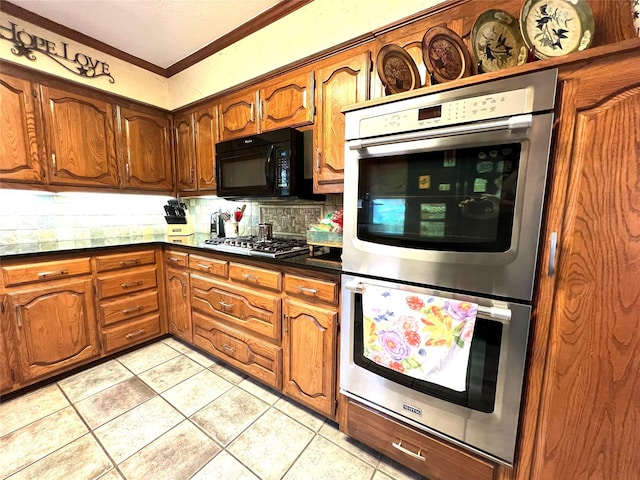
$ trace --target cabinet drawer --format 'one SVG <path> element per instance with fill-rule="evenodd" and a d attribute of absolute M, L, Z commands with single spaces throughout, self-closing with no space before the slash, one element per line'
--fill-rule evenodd
<path fill-rule="evenodd" d="M 214 259 L 192 254 L 189 257 L 189 267 L 194 270 L 207 273 L 222 278 L 227 278 L 228 274 L 228 262 L 223 260 Z"/>
<path fill-rule="evenodd" d="M 165 251 L 164 256 L 165 264 L 168 266 L 174 266 L 187 267 L 189 263 L 189 254 L 183 252 L 171 251 Z"/>
<path fill-rule="evenodd" d="M 130 267 L 146 265 L 155 263 L 155 251 L 151 250 L 129 253 L 121 253 L 109 255 L 95 256 L 96 272 L 101 272 Z"/>
<path fill-rule="evenodd" d="M 282 287 L 282 274 L 279 272 L 236 263 L 230 263 L 229 270 L 229 278 L 235 281 L 240 282 L 255 287 L 260 287 L 277 291 L 281 291 Z"/>
<path fill-rule="evenodd" d="M 158 310 L 158 298 L 157 289 L 143 292 L 114 299 L 100 302 L 98 310 L 98 315 L 102 325 L 109 325 L 145 314 L 151 313 Z"/>
<path fill-rule="evenodd" d="M 280 298 L 268 293 L 262 293 L 239 287 L 215 282 L 192 273 L 191 278 L 191 296 L 192 308 L 212 317 L 220 318 L 239 326 L 246 328 L 254 332 L 277 340 L 281 339 L 281 303 Z"/>
<path fill-rule="evenodd" d="M 130 293 L 150 288 L 155 288 L 157 284 L 155 267 L 147 267 L 140 269 L 132 269 L 124 272 L 108 275 L 104 275 L 97 278 L 97 293 L 98 299 L 102 299 L 112 297 L 118 295 Z"/>
<path fill-rule="evenodd" d="M 2 271 L 4 285 L 9 286 L 27 283 L 59 279 L 84 274 L 91 273 L 90 258 L 80 258 L 77 259 L 54 261 L 3 266 Z"/>
<path fill-rule="evenodd" d="M 109 353 L 113 351 L 128 347 L 155 337 L 160 335 L 160 321 L 159 314 L 155 313 L 111 327 L 103 329 L 102 335 L 103 341 L 104 353 Z"/>
<path fill-rule="evenodd" d="M 306 277 L 286 274 L 284 282 L 284 289 L 286 293 L 290 295 L 307 299 L 313 299 L 334 305 L 338 305 L 339 291 L 339 287 L 337 282 L 333 282 Z"/>
<path fill-rule="evenodd" d="M 282 367 L 282 349 L 268 342 L 257 339 L 240 331 L 217 322 L 197 312 L 193 312 L 193 336 L 194 344 L 200 347 L 237 368 L 259 379 L 269 385 L 277 389 L 281 389 Z"/>
<path fill-rule="evenodd" d="M 348 434 L 395 460 L 411 468 L 432 480 L 493 480 L 496 466 L 488 461 L 481 459 L 453 446 L 426 435 L 354 402 L 348 400 L 347 421 L 347 428 Z"/>

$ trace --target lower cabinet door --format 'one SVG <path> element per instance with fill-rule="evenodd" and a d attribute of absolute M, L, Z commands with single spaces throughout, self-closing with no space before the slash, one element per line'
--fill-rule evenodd
<path fill-rule="evenodd" d="M 191 343 L 193 342 L 192 335 L 191 307 L 190 292 L 190 279 L 189 272 L 176 269 L 167 268 L 167 291 L 168 319 L 169 333 L 177 336 Z"/>
<path fill-rule="evenodd" d="M 132 346 L 160 335 L 160 320 L 158 312 L 145 316 L 136 318 L 136 319 L 120 323 L 112 327 L 104 328 L 102 333 L 104 353 L 108 353 Z"/>
<path fill-rule="evenodd" d="M 96 320 L 91 280 L 81 280 L 57 286 L 9 294 L 10 300 L 15 316 L 20 364 L 23 381 L 57 372 L 99 356 Z"/>
<path fill-rule="evenodd" d="M 235 367 L 277 389 L 281 389 L 282 367 L 282 349 L 278 346 L 257 338 L 209 318 L 197 312 L 193 312 L 192 316 L 193 322 L 193 340 L 194 344 Z"/>
<path fill-rule="evenodd" d="M 496 465 L 445 442 L 418 431 L 366 407 L 349 400 L 347 404 L 347 431 L 348 435 L 366 444 L 382 453 L 432 480 L 492 480 L 496 469 Z"/>

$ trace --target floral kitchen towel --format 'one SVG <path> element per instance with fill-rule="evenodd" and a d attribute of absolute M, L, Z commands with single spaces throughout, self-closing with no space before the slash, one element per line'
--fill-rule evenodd
<path fill-rule="evenodd" d="M 366 285 L 363 292 L 363 316 L 364 356 L 376 363 L 414 378 L 437 384 L 456 391 L 466 391 L 466 376 L 471 342 L 475 325 L 477 310 L 477 304 L 399 290 Z"/>

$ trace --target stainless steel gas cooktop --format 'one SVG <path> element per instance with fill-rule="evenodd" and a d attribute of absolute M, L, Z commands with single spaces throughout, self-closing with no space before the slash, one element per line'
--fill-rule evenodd
<path fill-rule="evenodd" d="M 272 238 L 271 240 L 259 241 L 257 236 L 239 236 L 241 237 L 219 238 L 212 238 L 205 240 L 201 246 L 214 250 L 224 252 L 245 255 L 278 258 L 308 254 L 308 247 L 306 241 L 301 239 L 279 238 Z"/>

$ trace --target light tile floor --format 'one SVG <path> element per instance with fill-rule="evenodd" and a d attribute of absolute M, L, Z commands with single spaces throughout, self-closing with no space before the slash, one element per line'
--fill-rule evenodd
<path fill-rule="evenodd" d="M 290 400 L 233 369 L 173 339 L 165 339 L 0 404 L 0 479 L 84 480 L 91 479 L 112 480 L 197 480 L 214 479 L 237 480 L 415 480 L 424 478 L 339 432 L 336 424 Z"/>

